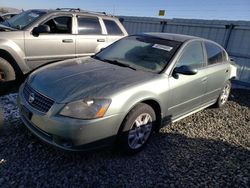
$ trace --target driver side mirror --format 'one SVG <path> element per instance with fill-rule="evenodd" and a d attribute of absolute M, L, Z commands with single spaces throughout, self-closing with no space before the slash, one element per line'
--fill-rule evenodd
<path fill-rule="evenodd" d="M 189 66 L 183 65 L 184 66 L 176 67 L 173 71 L 173 73 L 176 74 L 177 73 L 185 75 L 193 75 L 197 74 L 198 70 L 194 68 Z"/>
<path fill-rule="evenodd" d="M 39 25 L 39 26 L 34 28 L 32 32 L 33 34 L 37 36 L 42 33 L 50 33 L 50 27 L 47 25 Z"/>

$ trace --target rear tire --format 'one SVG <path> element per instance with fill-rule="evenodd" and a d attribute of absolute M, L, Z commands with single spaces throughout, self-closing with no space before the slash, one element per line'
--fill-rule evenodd
<path fill-rule="evenodd" d="M 123 152 L 127 153 L 128 154 L 134 154 L 140 151 L 147 143 L 154 129 L 156 122 L 156 116 L 154 111 L 152 107 L 146 104 L 142 103 L 136 106 L 129 112 L 124 121 L 122 125 L 122 130 L 120 134 L 119 135 L 119 149 Z"/>
<path fill-rule="evenodd" d="M 228 100 L 230 94 L 231 88 L 231 83 L 230 81 L 226 81 L 225 85 L 224 85 L 223 89 L 220 94 L 217 100 L 217 101 L 214 106 L 218 108 L 219 108 L 225 105 L 225 104 Z"/>
<path fill-rule="evenodd" d="M 8 61 L 0 57 L 0 82 L 4 82 L 13 81 L 17 78 L 16 77 L 15 71 L 11 65 Z"/>

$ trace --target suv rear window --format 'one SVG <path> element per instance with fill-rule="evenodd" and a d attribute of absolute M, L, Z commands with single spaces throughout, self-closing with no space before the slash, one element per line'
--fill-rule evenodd
<path fill-rule="evenodd" d="M 78 17 L 78 34 L 81 35 L 91 35 L 102 34 L 102 30 L 100 25 L 99 20 L 98 18 L 90 17 Z"/>
<path fill-rule="evenodd" d="M 226 60 L 226 55 L 223 49 L 216 45 L 210 42 L 205 42 L 205 46 L 207 54 L 208 65 L 216 64 L 217 63 L 221 63 Z"/>
<path fill-rule="evenodd" d="M 105 20 L 105 19 L 103 20 L 106 27 L 107 31 L 109 35 L 123 35 L 123 33 L 115 21 L 109 20 Z"/>

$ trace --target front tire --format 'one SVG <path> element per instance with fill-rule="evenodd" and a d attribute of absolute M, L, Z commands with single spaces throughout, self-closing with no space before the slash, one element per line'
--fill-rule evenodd
<path fill-rule="evenodd" d="M 136 106 L 129 112 L 124 121 L 122 125 L 123 129 L 122 131 L 119 135 L 119 145 L 121 150 L 129 154 L 133 154 L 139 152 L 147 143 L 154 129 L 156 122 L 156 116 L 154 111 L 152 107 L 146 104 L 142 103 Z"/>
<path fill-rule="evenodd" d="M 16 79 L 16 76 L 15 71 L 11 65 L 8 61 L 0 57 L 0 82 L 3 82 L 12 81 Z"/>
<path fill-rule="evenodd" d="M 225 85 L 224 85 L 223 89 L 220 94 L 218 98 L 216 104 L 215 102 L 215 107 L 219 108 L 225 105 L 225 104 L 228 100 L 230 93 L 231 89 L 231 85 L 230 81 L 226 81 Z"/>

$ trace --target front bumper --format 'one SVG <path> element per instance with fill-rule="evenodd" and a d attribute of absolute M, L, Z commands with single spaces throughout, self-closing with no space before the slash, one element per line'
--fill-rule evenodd
<path fill-rule="evenodd" d="M 21 119 L 29 130 L 45 142 L 64 150 L 75 151 L 89 150 L 110 145 L 114 142 L 120 126 L 123 120 L 123 116 L 118 114 L 110 116 L 97 119 L 89 120 L 82 120 L 65 117 L 52 113 L 57 110 L 63 106 L 60 104 L 54 104 L 47 114 L 43 114 L 39 113 L 29 105 L 22 95 L 22 88 L 21 86 L 18 98 L 18 105 L 20 112 Z"/>

